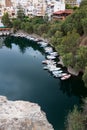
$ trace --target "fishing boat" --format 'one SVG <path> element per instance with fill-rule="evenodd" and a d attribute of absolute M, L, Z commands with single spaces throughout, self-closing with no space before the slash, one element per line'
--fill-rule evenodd
<path fill-rule="evenodd" d="M 48 66 L 44 66 L 43 68 L 44 70 L 48 70 L 49 69 Z"/>
<path fill-rule="evenodd" d="M 47 59 L 51 59 L 50 60 L 57 58 L 55 56 L 47 55 Z"/>
<path fill-rule="evenodd" d="M 61 69 L 58 67 L 50 67 L 48 70 L 51 72 L 55 71 L 59 71 Z M 61 70 L 61 72 L 62 72 L 62 71 Z"/>
<path fill-rule="evenodd" d="M 50 55 L 54 56 L 58 56 L 58 53 L 56 52 L 51 52 Z"/>
<path fill-rule="evenodd" d="M 37 43 L 41 45 L 41 47 L 45 47 L 49 44 L 43 41 L 41 41 Z"/>
<path fill-rule="evenodd" d="M 62 77 L 61 76 L 61 80 L 66 80 L 70 78 L 71 76 L 72 75 L 68 74 L 66 75 Z"/>
<path fill-rule="evenodd" d="M 45 47 L 44 49 L 46 53 L 50 53 L 54 51 L 53 50 L 52 47 Z"/>
<path fill-rule="evenodd" d="M 49 64 L 53 65 L 57 63 L 56 62 L 52 60 L 45 60 L 41 62 L 44 64 Z"/>
<path fill-rule="evenodd" d="M 58 70 L 57 70 L 52 71 L 52 73 L 53 75 L 62 73 L 62 71 L 60 67 L 58 67 Z"/>

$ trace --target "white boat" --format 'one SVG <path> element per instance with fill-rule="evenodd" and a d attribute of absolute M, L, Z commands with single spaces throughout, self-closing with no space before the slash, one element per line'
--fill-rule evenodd
<path fill-rule="evenodd" d="M 50 68 L 56 68 L 56 64 L 52 65 L 54 64 L 48 64 L 46 65 Z"/>
<path fill-rule="evenodd" d="M 27 39 L 30 39 L 30 36 L 26 36 Z"/>
<path fill-rule="evenodd" d="M 44 70 L 48 70 L 48 66 L 44 66 L 43 68 Z"/>
<path fill-rule="evenodd" d="M 56 67 L 55 65 L 48 64 L 48 65 L 43 67 L 43 69 L 47 70 L 46 69 L 48 70 L 53 68 L 57 68 Z"/>
<path fill-rule="evenodd" d="M 43 41 L 41 41 L 37 43 L 41 45 L 41 47 L 45 47 L 49 44 Z"/>
<path fill-rule="evenodd" d="M 55 74 L 54 72 L 53 76 L 54 74 L 54 77 L 58 78 L 61 77 L 61 73 Z"/>
<path fill-rule="evenodd" d="M 54 71 L 59 71 L 61 69 L 57 67 L 51 67 L 50 66 L 49 71 L 53 72 Z"/>
<path fill-rule="evenodd" d="M 61 73 L 61 75 L 62 77 L 67 75 L 67 73 Z"/>
<path fill-rule="evenodd" d="M 30 40 L 34 41 L 34 38 L 32 37 L 30 37 Z"/>
<path fill-rule="evenodd" d="M 61 76 L 61 80 L 65 80 L 70 78 L 71 76 L 72 75 L 68 74 L 66 75 L 62 77 Z"/>
<path fill-rule="evenodd" d="M 54 70 L 52 73 L 53 75 L 62 73 L 62 70 L 59 70 L 62 68 L 58 68 L 58 70 Z"/>
<path fill-rule="evenodd" d="M 39 38 L 35 38 L 35 40 L 37 43 L 41 40 Z"/>
<path fill-rule="evenodd" d="M 54 51 L 53 50 L 52 47 L 46 47 L 44 48 L 46 53 L 50 53 Z"/>
<path fill-rule="evenodd" d="M 57 58 L 55 56 L 47 55 L 47 59 L 52 59 L 50 60 Z"/>
<path fill-rule="evenodd" d="M 56 62 L 52 60 L 45 60 L 41 62 L 44 64 L 49 64 L 53 65 L 57 63 Z"/>
<path fill-rule="evenodd" d="M 56 52 L 51 52 L 50 55 L 54 56 L 58 56 L 58 53 Z"/>

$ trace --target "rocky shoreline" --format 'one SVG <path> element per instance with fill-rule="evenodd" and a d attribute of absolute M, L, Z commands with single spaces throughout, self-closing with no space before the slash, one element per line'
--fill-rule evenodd
<path fill-rule="evenodd" d="M 40 106 L 37 104 L 25 101 L 12 101 L 8 100 L 5 96 L 0 96 L 0 130 L 54 130 L 52 126 L 48 121 L 46 118 L 46 116 L 44 112 L 42 111 L 41 110 Z"/>

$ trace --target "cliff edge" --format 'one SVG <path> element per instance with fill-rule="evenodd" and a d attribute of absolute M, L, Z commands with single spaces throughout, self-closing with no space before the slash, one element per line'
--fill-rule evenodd
<path fill-rule="evenodd" d="M 0 130 L 53 130 L 53 128 L 51 124 L 50 125 L 48 121 L 47 121 L 45 113 L 41 111 L 40 105 L 39 107 L 37 104 L 29 102 L 23 101 L 13 101 L 7 100 L 7 98 L 3 96 L 0 96 Z"/>

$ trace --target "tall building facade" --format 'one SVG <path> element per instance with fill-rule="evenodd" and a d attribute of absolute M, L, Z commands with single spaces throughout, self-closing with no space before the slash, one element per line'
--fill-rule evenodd
<path fill-rule="evenodd" d="M 0 3 L 3 7 L 0 12 L 1 16 L 5 13 L 3 12 L 8 12 L 10 16 L 13 16 L 13 13 L 15 18 L 18 10 L 17 6 L 18 8 L 18 4 L 22 4 L 21 5 L 23 8 L 25 12 L 26 17 L 27 16 L 32 16 L 30 17 L 35 16 L 43 16 L 43 17 L 47 15 L 48 15 L 49 19 L 50 20 L 53 13 L 60 10 L 65 10 L 65 0 L 0 0 Z"/>
<path fill-rule="evenodd" d="M 5 3 L 6 7 L 11 7 L 12 5 L 11 0 L 5 0 Z"/>
<path fill-rule="evenodd" d="M 77 6 L 78 6 L 78 4 L 77 0 L 65 0 L 65 4 L 68 4 L 72 6 L 72 7 Z"/>
<path fill-rule="evenodd" d="M 0 6 L 3 7 L 5 6 L 5 0 L 0 0 Z"/>

